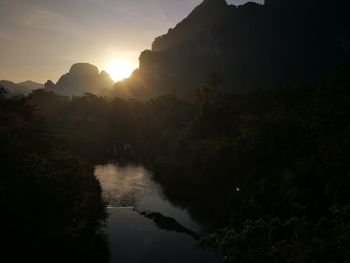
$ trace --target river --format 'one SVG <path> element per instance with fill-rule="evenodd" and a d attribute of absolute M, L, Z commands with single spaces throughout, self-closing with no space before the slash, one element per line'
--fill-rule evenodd
<path fill-rule="evenodd" d="M 213 263 L 220 262 L 219 258 L 215 253 L 202 250 L 196 247 L 196 236 L 202 232 L 201 226 L 193 220 L 187 211 L 173 205 L 163 196 L 161 186 L 152 180 L 152 174 L 141 166 L 132 166 L 120 167 L 115 164 L 108 164 L 95 166 L 95 175 L 101 183 L 104 198 L 108 204 L 108 216 L 107 225 L 105 230 L 108 237 L 111 254 L 111 263 L 136 263 L 140 262 L 165 263 L 181 262 L 188 263 Z"/>

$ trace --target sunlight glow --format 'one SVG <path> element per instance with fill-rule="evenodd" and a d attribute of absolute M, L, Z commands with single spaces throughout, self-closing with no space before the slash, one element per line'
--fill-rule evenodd
<path fill-rule="evenodd" d="M 126 60 L 118 58 L 118 59 L 113 60 L 108 67 L 107 71 L 111 78 L 116 82 L 124 79 L 129 77 L 132 73 L 134 69 L 131 63 L 130 63 Z"/>

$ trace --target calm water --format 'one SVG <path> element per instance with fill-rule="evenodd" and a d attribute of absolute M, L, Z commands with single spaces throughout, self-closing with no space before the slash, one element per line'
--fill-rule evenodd
<path fill-rule="evenodd" d="M 152 180 L 150 172 L 139 166 L 118 167 L 115 163 L 95 167 L 95 174 L 101 183 L 104 197 L 108 203 L 109 218 L 107 223 L 106 232 L 109 238 L 110 247 L 112 255 L 111 263 L 152 262 L 152 263 L 163 262 L 176 263 L 181 262 L 206 263 L 219 262 L 218 256 L 213 253 L 201 250 L 196 247 L 196 241 L 190 235 L 168 230 L 164 230 L 157 226 L 152 220 L 139 214 L 144 211 L 150 211 L 159 213 L 166 217 L 174 218 L 178 224 L 187 229 L 188 229 L 200 234 L 201 228 L 190 216 L 185 210 L 175 207 L 162 196 L 161 187 Z"/>

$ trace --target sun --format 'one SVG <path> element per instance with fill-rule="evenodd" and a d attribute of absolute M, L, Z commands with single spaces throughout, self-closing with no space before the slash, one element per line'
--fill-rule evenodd
<path fill-rule="evenodd" d="M 129 77 L 132 73 L 134 69 L 132 65 L 126 60 L 119 58 L 114 60 L 109 64 L 107 71 L 111 78 L 116 82 L 124 79 Z"/>

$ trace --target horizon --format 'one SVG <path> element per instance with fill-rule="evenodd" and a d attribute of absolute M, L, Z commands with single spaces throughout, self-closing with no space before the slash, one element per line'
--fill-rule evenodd
<path fill-rule="evenodd" d="M 30 80 L 39 83 L 44 83 L 48 80 L 55 82 L 76 63 L 89 63 L 98 67 L 100 71 L 107 71 L 115 82 L 131 75 L 134 69 L 139 68 L 138 59 L 141 52 L 150 48 L 153 41 L 156 37 L 166 33 L 169 28 L 175 27 L 177 23 L 183 20 L 203 0 L 184 0 L 180 1 L 164 0 L 148 0 L 144 2 L 119 0 L 115 3 L 108 0 L 102 2 L 94 0 L 77 0 L 73 2 L 62 1 L 58 2 L 50 2 L 39 0 L 15 0 L 0 0 L 0 46 L 1 52 L 0 79 L 18 83 Z M 227 4 L 236 5 L 244 4 L 248 0 L 229 0 Z M 121 73 L 119 64 L 124 65 Z"/>

